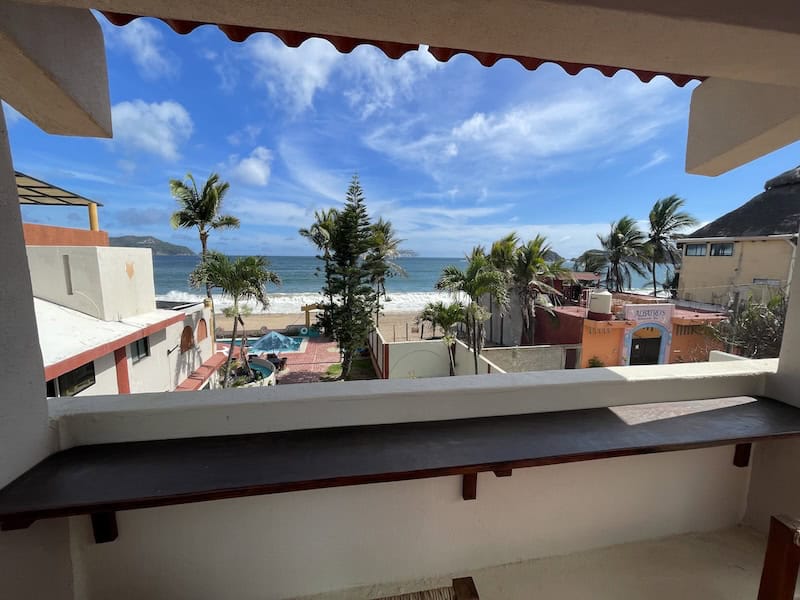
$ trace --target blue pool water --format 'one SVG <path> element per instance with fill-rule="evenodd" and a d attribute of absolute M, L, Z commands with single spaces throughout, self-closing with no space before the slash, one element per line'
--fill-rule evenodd
<path fill-rule="evenodd" d="M 273 370 L 268 367 L 261 365 L 251 363 L 250 365 L 251 369 L 258 372 L 262 374 L 265 379 L 272 375 Z"/>
<path fill-rule="evenodd" d="M 308 338 L 301 336 L 291 336 L 290 338 L 292 341 L 291 345 L 291 349 L 280 350 L 278 353 L 287 353 L 298 352 L 304 340 Z M 230 344 L 231 339 L 217 339 L 217 342 L 223 344 Z M 235 343 L 235 346 L 241 346 L 242 341 L 240 337 Z M 249 338 L 248 341 L 251 345 L 259 338 Z"/>

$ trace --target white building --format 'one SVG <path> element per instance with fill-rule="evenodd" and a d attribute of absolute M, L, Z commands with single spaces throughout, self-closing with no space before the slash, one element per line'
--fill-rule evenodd
<path fill-rule="evenodd" d="M 152 255 L 149 249 L 108 247 L 108 235 L 98 229 L 96 209 L 90 211 L 90 230 L 25 224 L 26 248 L 48 397 L 101 395 L 200 389 L 212 386 L 216 380 L 216 372 L 226 355 L 216 352 L 211 335 L 211 310 L 200 303 L 156 308 Z M 18 194 L 22 202 L 31 203 L 31 186 L 22 183 L 36 181 L 38 193 L 46 190 L 49 201 L 56 197 L 73 206 L 92 202 L 60 189 L 18 172 Z"/>

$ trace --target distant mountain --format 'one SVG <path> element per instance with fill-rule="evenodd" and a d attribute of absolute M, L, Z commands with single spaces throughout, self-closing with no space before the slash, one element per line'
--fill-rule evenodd
<path fill-rule="evenodd" d="M 118 247 L 141 248 L 151 248 L 153 255 L 186 256 L 196 255 L 196 253 L 188 247 L 172 244 L 158 239 L 151 236 L 130 236 L 109 237 L 110 246 Z"/>
<path fill-rule="evenodd" d="M 553 250 L 550 250 L 544 257 L 546 261 L 551 262 L 558 260 L 566 260 L 566 259 Z"/>

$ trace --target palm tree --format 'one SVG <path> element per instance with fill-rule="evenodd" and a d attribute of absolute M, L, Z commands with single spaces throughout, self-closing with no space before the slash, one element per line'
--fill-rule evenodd
<path fill-rule="evenodd" d="M 169 182 L 171 193 L 178 203 L 179 208 L 171 217 L 171 223 L 174 228 L 197 228 L 199 232 L 202 262 L 206 261 L 208 253 L 207 242 L 210 231 L 217 229 L 230 228 L 237 228 L 241 225 L 239 219 L 233 216 L 220 214 L 222 203 L 225 195 L 229 189 L 229 183 L 221 182 L 218 174 L 214 173 L 210 175 L 203 186 L 202 190 L 198 189 L 196 182 L 191 173 L 187 173 L 186 179 L 182 181 L 174 179 Z M 207 298 L 211 298 L 211 284 L 206 281 Z"/>
<path fill-rule="evenodd" d="M 538 235 L 533 239 L 519 247 L 516 252 L 512 270 L 512 281 L 519 297 L 522 320 L 522 328 L 520 342 L 520 346 L 534 345 L 535 321 L 535 307 L 539 306 L 552 313 L 549 301 L 545 300 L 548 294 L 562 295 L 551 285 L 554 280 L 570 274 L 570 270 L 565 267 L 562 258 L 548 263 L 546 257 L 551 256 L 552 250 L 544 236 Z"/>
<path fill-rule="evenodd" d="M 653 288 L 653 296 L 657 295 L 656 265 L 670 263 L 676 268 L 680 255 L 675 240 L 677 234 L 684 230 L 697 225 L 698 221 L 690 214 L 680 210 L 685 204 L 684 199 L 674 195 L 655 201 L 649 215 L 650 228 L 648 238 L 650 254 Z"/>
<path fill-rule="evenodd" d="M 478 356 L 482 348 L 483 338 L 483 321 L 490 316 L 489 311 L 480 306 L 479 301 L 482 296 L 489 296 L 500 308 L 508 305 L 508 277 L 494 267 L 481 246 L 476 246 L 467 257 L 467 267 L 463 270 L 453 265 L 445 266 L 436 285 L 437 289 L 448 291 L 454 294 L 463 294 L 470 300 L 465 309 L 465 322 L 467 326 L 467 336 L 474 354 L 475 373 L 478 374 Z"/>
<path fill-rule="evenodd" d="M 438 325 L 443 331 L 443 335 L 442 339 L 448 349 L 449 365 L 449 372 L 451 376 L 455 376 L 455 333 L 454 329 L 457 324 L 465 321 L 465 308 L 462 302 L 456 301 L 448 305 L 440 301 L 428 303 L 423 310 L 417 317 L 417 322 L 430 322 L 434 331 Z"/>
<path fill-rule="evenodd" d="M 390 221 L 379 218 L 378 222 L 372 223 L 373 245 L 370 261 L 375 267 L 373 278 L 373 284 L 375 285 L 378 302 L 376 307 L 375 322 L 377 327 L 381 308 L 381 298 L 386 298 L 385 282 L 388 277 L 399 276 L 407 276 L 406 270 L 395 261 L 400 257 L 413 255 L 410 251 L 401 249 L 400 244 L 406 240 L 398 239 Z"/>
<path fill-rule="evenodd" d="M 520 240 L 516 233 L 512 231 L 508 234 L 492 243 L 489 254 L 489 259 L 494 268 L 505 274 L 510 281 L 510 279 L 515 260 L 515 254 Z M 493 305 L 493 301 L 490 295 L 489 300 L 489 312 L 492 313 L 494 309 Z M 493 329 L 494 323 L 492 319 L 490 322 L 490 337 L 493 337 Z"/>
<path fill-rule="evenodd" d="M 338 213 L 334 207 L 329 209 L 317 210 L 314 212 L 315 222 L 308 228 L 301 228 L 298 233 L 313 243 L 316 247 L 324 256 L 328 256 L 330 252 L 330 242 Z"/>
<path fill-rule="evenodd" d="M 622 292 L 626 287 L 631 288 L 631 271 L 645 277 L 646 272 L 643 266 L 647 256 L 646 236 L 638 227 L 634 219 L 628 216 L 624 216 L 616 222 L 611 223 L 610 231 L 607 236 L 597 235 L 603 250 L 593 252 L 604 257 L 606 266 L 606 286 L 613 291 Z"/>
<path fill-rule="evenodd" d="M 601 250 L 587 250 L 578 257 L 573 260 L 573 267 L 575 271 L 594 273 L 599 275 L 607 266 L 605 255 Z"/>
<path fill-rule="evenodd" d="M 233 329 L 231 343 L 222 387 L 227 386 L 237 333 L 237 324 L 245 325 L 241 317 L 239 302 L 243 300 L 255 300 L 265 308 L 269 305 L 265 287 L 270 283 L 280 285 L 281 281 L 277 274 L 269 270 L 269 261 L 264 257 L 251 256 L 238 258 L 233 261 L 221 253 L 212 251 L 207 254 L 206 258 L 190 275 L 190 284 L 194 287 L 200 287 L 204 284 L 211 287 L 220 289 L 224 295 L 232 297 L 233 303 Z"/>
<path fill-rule="evenodd" d="M 339 212 L 334 208 L 317 210 L 314 212 L 315 222 L 308 228 L 300 228 L 299 234 L 310 241 L 317 249 L 321 254 L 316 257 L 325 262 L 325 267 L 326 289 L 330 289 L 330 280 L 329 276 L 330 270 L 328 267 L 331 259 L 331 239 L 335 229 Z M 328 302 L 329 307 L 333 305 L 333 298 L 329 293 Z M 322 323 L 328 323 L 328 319 L 323 316 Z"/>

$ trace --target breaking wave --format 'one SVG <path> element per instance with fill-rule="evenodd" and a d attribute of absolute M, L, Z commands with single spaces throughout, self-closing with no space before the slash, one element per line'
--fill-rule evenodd
<path fill-rule="evenodd" d="M 428 302 L 443 301 L 447 303 L 452 302 L 452 296 L 445 292 L 401 292 L 390 293 L 387 301 L 382 305 L 385 313 L 410 312 L 419 312 Z M 252 302 L 241 303 L 252 309 L 252 313 L 267 313 L 276 314 L 301 312 L 301 306 L 320 302 L 324 299 L 320 293 L 301 293 L 287 294 L 275 293 L 269 295 L 269 305 L 265 311 L 259 304 Z M 203 301 L 206 295 L 173 290 L 165 294 L 156 295 L 156 300 L 190 303 Z M 232 305 L 232 299 L 217 294 L 213 294 L 215 310 L 219 311 Z"/>

